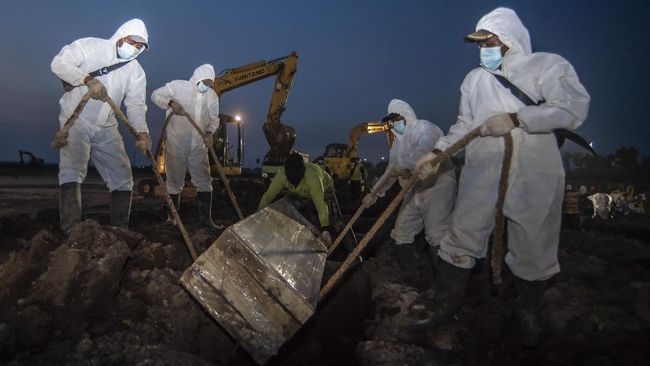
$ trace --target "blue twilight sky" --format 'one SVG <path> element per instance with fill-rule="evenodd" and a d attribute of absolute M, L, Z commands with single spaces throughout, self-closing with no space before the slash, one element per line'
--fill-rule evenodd
<path fill-rule="evenodd" d="M 0 44 L 3 50 L 0 65 L 0 161 L 18 161 L 18 149 L 31 151 L 48 162 L 58 162 L 58 153 L 49 146 L 58 126 L 58 100 L 62 92 L 60 83 L 50 71 L 50 62 L 63 46 L 82 37 L 109 38 L 123 22 L 138 17 L 147 24 L 151 48 L 138 58 L 147 74 L 147 95 L 170 79 L 189 79 L 195 66 L 211 62 L 217 72 L 263 59 L 273 59 L 295 51 L 299 54 L 298 70 L 282 120 L 297 130 L 296 148 L 310 153 L 312 158 L 322 153 L 327 143 L 346 142 L 349 130 L 358 123 L 382 118 L 391 98 L 400 98 L 411 104 L 419 118 L 430 120 L 446 131 L 456 118 L 460 85 L 465 75 L 479 63 L 477 47 L 462 42 L 463 35 L 473 30 L 478 19 L 499 5 L 514 8 L 531 34 L 534 51 L 556 52 L 571 61 L 592 98 L 589 118 L 578 132 L 592 142 L 600 153 L 610 153 L 622 146 L 635 145 L 642 155 L 650 155 L 650 91 L 650 58 L 647 20 L 650 15 L 650 0 L 600 1 L 596 0 L 496 1 L 487 0 L 423 1 L 408 0 L 340 1 L 259 0 L 219 1 L 214 0 L 80 1 L 0 0 Z M 221 112 L 242 114 L 245 120 L 246 166 L 254 167 L 256 158 L 262 158 L 268 147 L 262 129 L 270 99 L 273 77 L 222 95 Z M 361 155 L 375 162 L 388 151 L 383 135 L 362 136 L 360 147 Z M 148 101 L 147 119 L 155 147 L 163 122 L 164 112 Z M 132 136 L 126 136 L 126 150 L 138 165 L 146 160 L 134 150 Z"/>

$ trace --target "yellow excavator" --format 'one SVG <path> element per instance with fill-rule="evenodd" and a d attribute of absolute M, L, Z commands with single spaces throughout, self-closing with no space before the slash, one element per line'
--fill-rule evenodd
<path fill-rule="evenodd" d="M 294 144 L 296 136 L 295 130 L 291 127 L 282 123 L 280 119 L 285 107 L 289 93 L 297 68 L 298 55 L 295 51 L 287 56 L 268 61 L 263 60 L 236 68 L 225 70 L 214 81 L 214 89 L 219 97 L 226 92 L 257 81 L 276 75 L 269 108 L 263 130 L 270 148 L 264 158 L 262 169 L 263 175 L 274 175 L 284 162 Z"/>
<path fill-rule="evenodd" d="M 347 145 L 340 143 L 333 143 L 326 146 L 325 153 L 322 158 L 330 173 L 335 180 L 348 180 L 350 176 L 350 170 L 352 166 L 352 158 L 358 158 L 358 153 L 357 146 L 361 136 L 365 134 L 386 133 L 387 141 L 390 148 L 395 138 L 391 130 L 392 126 L 391 121 L 384 123 L 376 121 L 358 124 L 350 132 Z"/>
<path fill-rule="evenodd" d="M 213 89 L 221 100 L 223 94 L 234 89 L 271 77 L 276 76 L 266 120 L 263 126 L 263 130 L 270 148 L 264 159 L 262 173 L 264 177 L 271 176 L 283 165 L 295 141 L 296 134 L 293 128 L 282 123 L 280 118 L 285 109 L 287 99 L 297 68 L 298 55 L 295 51 L 286 56 L 271 60 L 262 60 L 239 67 L 223 70 L 214 80 Z M 241 175 L 243 160 L 243 144 L 241 130 L 241 123 L 234 117 L 220 113 L 220 124 L 218 130 L 214 132 L 213 146 L 221 163 L 225 169 L 226 175 L 235 176 Z M 138 189 L 143 196 L 162 195 L 162 191 L 152 179 L 139 181 Z M 233 159 L 228 150 L 228 124 L 236 124 L 238 133 L 237 142 L 237 160 Z M 165 173 L 165 159 L 164 154 L 166 142 L 163 132 L 157 146 L 156 153 L 157 168 L 161 175 Z M 211 169 L 213 176 L 217 177 L 215 165 L 210 155 Z M 183 193 L 191 196 L 192 185 L 187 186 Z"/>

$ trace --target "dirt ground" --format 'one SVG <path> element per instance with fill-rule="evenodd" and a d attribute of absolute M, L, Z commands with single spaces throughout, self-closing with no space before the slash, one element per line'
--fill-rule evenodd
<path fill-rule="evenodd" d="M 83 186 L 84 219 L 66 239 L 58 229 L 58 195 L 56 168 L 3 167 L 0 171 L 0 363 L 12 365 L 70 364 L 100 365 L 256 365 L 253 361 L 177 282 L 192 261 L 176 228 L 165 223 L 166 213 L 159 198 L 134 197 L 130 231 L 108 226 L 109 196 L 100 178 L 91 174 Z M 505 283 L 497 288 L 489 284 L 489 265 L 481 264 L 474 271 L 461 308 L 454 320 L 433 331 L 420 334 L 406 334 L 398 330 L 406 318 L 426 314 L 431 307 L 432 268 L 422 238 L 417 280 L 401 282 L 395 251 L 388 236 L 391 222 L 386 224 L 367 248 L 363 261 L 303 328 L 282 347 L 279 354 L 267 363 L 276 365 L 646 365 L 650 356 L 650 225 L 648 216 L 627 216 L 604 222 L 587 218 L 580 230 L 564 230 L 561 237 L 560 260 L 562 272 L 553 278 L 545 294 L 541 314 L 546 336 L 539 348 L 527 349 L 519 343 L 519 332 L 512 315 L 512 274 L 505 273 Z M 197 228 L 194 201 L 183 200 L 180 211 L 199 253 L 208 248 L 220 233 Z M 236 222 L 236 214 L 223 195 L 217 195 L 213 214 L 217 223 L 227 225 Z M 248 191 L 237 196 L 245 216 L 255 211 L 260 194 Z M 381 212 L 383 201 L 363 216 L 355 228 L 361 236 Z M 341 198 L 344 214 L 351 215 L 356 208 L 354 203 Z M 331 260 L 326 266 L 326 277 L 340 264 Z"/>

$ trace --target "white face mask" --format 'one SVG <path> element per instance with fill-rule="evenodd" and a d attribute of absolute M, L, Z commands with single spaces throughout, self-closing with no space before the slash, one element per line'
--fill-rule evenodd
<path fill-rule="evenodd" d="M 139 54 L 140 50 L 134 46 L 124 41 L 121 46 L 117 47 L 117 51 L 119 58 L 126 60 L 130 60 L 134 58 Z"/>
<path fill-rule="evenodd" d="M 393 122 L 393 132 L 396 134 L 402 135 L 404 133 L 406 126 L 405 122 L 404 120 L 401 120 Z"/>
<path fill-rule="evenodd" d="M 197 88 L 198 92 L 203 93 L 207 92 L 209 90 L 209 86 L 205 85 L 202 81 L 199 81 L 197 84 Z"/>
<path fill-rule="evenodd" d="M 502 63 L 501 46 L 496 46 L 494 47 L 486 47 L 480 48 L 480 61 L 481 65 L 493 71 L 497 69 Z"/>

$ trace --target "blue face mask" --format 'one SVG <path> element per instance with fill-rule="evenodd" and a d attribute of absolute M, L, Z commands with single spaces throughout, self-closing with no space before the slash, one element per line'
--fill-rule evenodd
<path fill-rule="evenodd" d="M 121 46 L 117 47 L 117 51 L 119 58 L 126 60 L 129 60 L 135 58 L 139 53 L 139 49 L 134 46 L 124 41 Z"/>
<path fill-rule="evenodd" d="M 393 126 L 392 130 L 396 133 L 400 135 L 401 135 L 404 133 L 406 125 L 404 120 L 401 120 L 393 122 Z"/>
<path fill-rule="evenodd" d="M 496 46 L 494 47 L 484 47 L 480 48 L 480 64 L 488 69 L 494 71 L 502 64 L 501 46 Z"/>
<path fill-rule="evenodd" d="M 197 84 L 197 88 L 198 92 L 202 93 L 206 93 L 209 89 L 210 88 L 201 81 L 200 80 Z"/>

